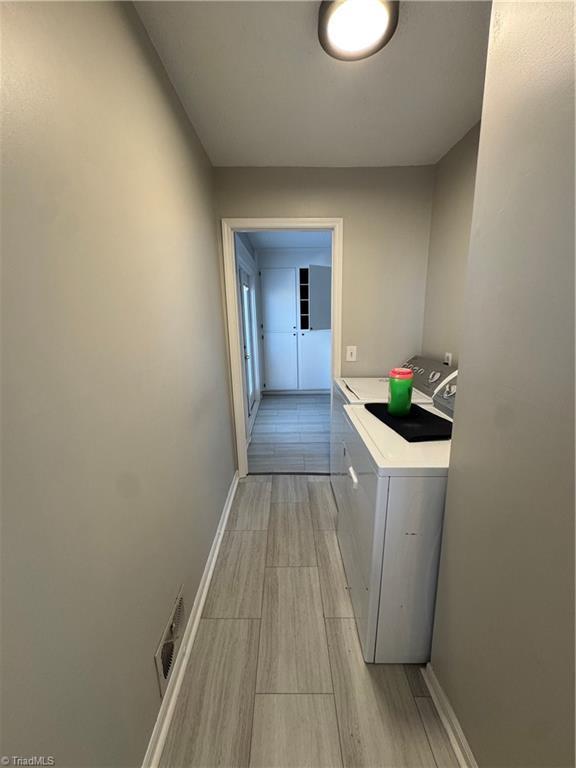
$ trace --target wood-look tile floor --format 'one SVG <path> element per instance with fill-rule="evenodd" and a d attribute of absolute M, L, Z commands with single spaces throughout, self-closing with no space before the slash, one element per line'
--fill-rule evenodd
<path fill-rule="evenodd" d="M 361 654 L 335 530 L 336 510 L 328 479 L 316 476 L 259 475 L 240 481 L 224 538 L 159 765 L 165 768 L 234 768 L 247 765 L 256 768 L 458 768 L 456 757 L 417 666 L 365 665 Z"/>
<path fill-rule="evenodd" d="M 297 395 L 263 395 L 254 424 L 248 452 L 249 473 L 329 473 L 330 410 L 330 394 Z"/>

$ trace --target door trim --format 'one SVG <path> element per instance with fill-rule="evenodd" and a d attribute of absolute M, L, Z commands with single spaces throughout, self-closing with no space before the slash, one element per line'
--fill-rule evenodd
<path fill-rule="evenodd" d="M 224 282 L 228 339 L 228 347 L 231 375 L 232 397 L 239 477 L 245 477 L 248 472 L 247 440 L 245 433 L 245 414 L 241 352 L 239 308 L 237 290 L 234 236 L 236 232 L 271 230 L 327 230 L 332 232 L 332 378 L 339 378 L 341 370 L 341 346 L 342 280 L 343 250 L 343 218 L 226 218 L 221 221 L 224 268 Z"/>

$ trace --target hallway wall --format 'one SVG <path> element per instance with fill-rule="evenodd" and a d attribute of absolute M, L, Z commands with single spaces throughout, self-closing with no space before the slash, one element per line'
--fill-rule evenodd
<path fill-rule="evenodd" d="M 423 354 L 443 360 L 445 352 L 453 353 L 453 364 L 458 364 L 460 338 L 464 316 L 464 302 L 473 206 L 480 125 L 476 124 L 435 166 L 434 187 L 432 209 L 423 332 Z"/>
<path fill-rule="evenodd" d="M 458 390 L 432 656 L 433 667 L 454 708 L 480 766 L 516 768 L 574 766 L 574 12 L 572 3 L 514 3 L 494 1 L 473 217 Z"/>
<path fill-rule="evenodd" d="M 331 266 L 332 262 L 332 258 L 331 249 L 313 248 L 301 249 L 293 248 L 267 249 L 257 249 L 258 264 L 260 268 L 300 267 L 306 267 L 310 265 Z"/>
<path fill-rule="evenodd" d="M 432 192 L 434 175 L 434 166 L 394 168 L 215 168 L 217 217 L 342 217 L 344 221 L 344 241 L 342 331 L 342 374 L 350 376 L 380 375 L 410 356 L 421 351 Z M 355 364 L 344 362 L 345 345 L 358 345 L 358 360 Z"/>
<path fill-rule="evenodd" d="M 2 525 L 2 755 L 53 755 L 59 768 L 86 766 L 135 766 L 141 763 L 160 703 L 153 656 L 181 583 L 190 609 L 234 472 L 221 294 L 210 166 L 161 68 L 130 3 L 2 3 Z"/>

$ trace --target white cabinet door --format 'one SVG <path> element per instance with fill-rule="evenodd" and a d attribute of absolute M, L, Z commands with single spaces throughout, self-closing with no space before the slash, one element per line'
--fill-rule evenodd
<path fill-rule="evenodd" d="M 294 390 L 298 388 L 298 370 L 297 349 L 298 339 L 295 331 L 285 332 L 263 332 L 264 384 L 266 390 Z"/>
<path fill-rule="evenodd" d="M 331 327 L 331 295 L 332 283 L 331 274 L 332 272 L 331 267 L 310 265 L 309 269 L 310 315 L 310 330 L 329 330 Z"/>
<path fill-rule="evenodd" d="M 297 324 L 296 315 L 297 311 L 296 270 L 292 268 L 261 269 L 262 322 L 264 332 L 291 332 L 295 330 Z"/>
<path fill-rule="evenodd" d="M 298 337 L 299 385 L 299 389 L 308 390 L 329 390 L 331 386 L 331 330 L 324 331 L 300 331 Z"/>

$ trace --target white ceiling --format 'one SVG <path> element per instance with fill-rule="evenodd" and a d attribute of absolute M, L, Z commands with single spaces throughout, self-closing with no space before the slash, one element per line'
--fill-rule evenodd
<path fill-rule="evenodd" d="M 269 249 L 300 248 L 327 248 L 331 247 L 331 231 L 312 231 L 278 230 L 276 231 L 268 231 L 250 232 L 246 234 L 253 248 L 258 250 Z"/>
<path fill-rule="evenodd" d="M 330 58 L 321 48 L 317 38 L 318 2 L 212 2 L 139 2 L 136 6 L 181 100 L 214 166 L 392 166 L 436 163 L 480 118 L 490 9 L 490 4 L 476 0 L 401 2 L 398 29 L 389 44 L 375 56 L 359 62 L 343 62 Z"/>

